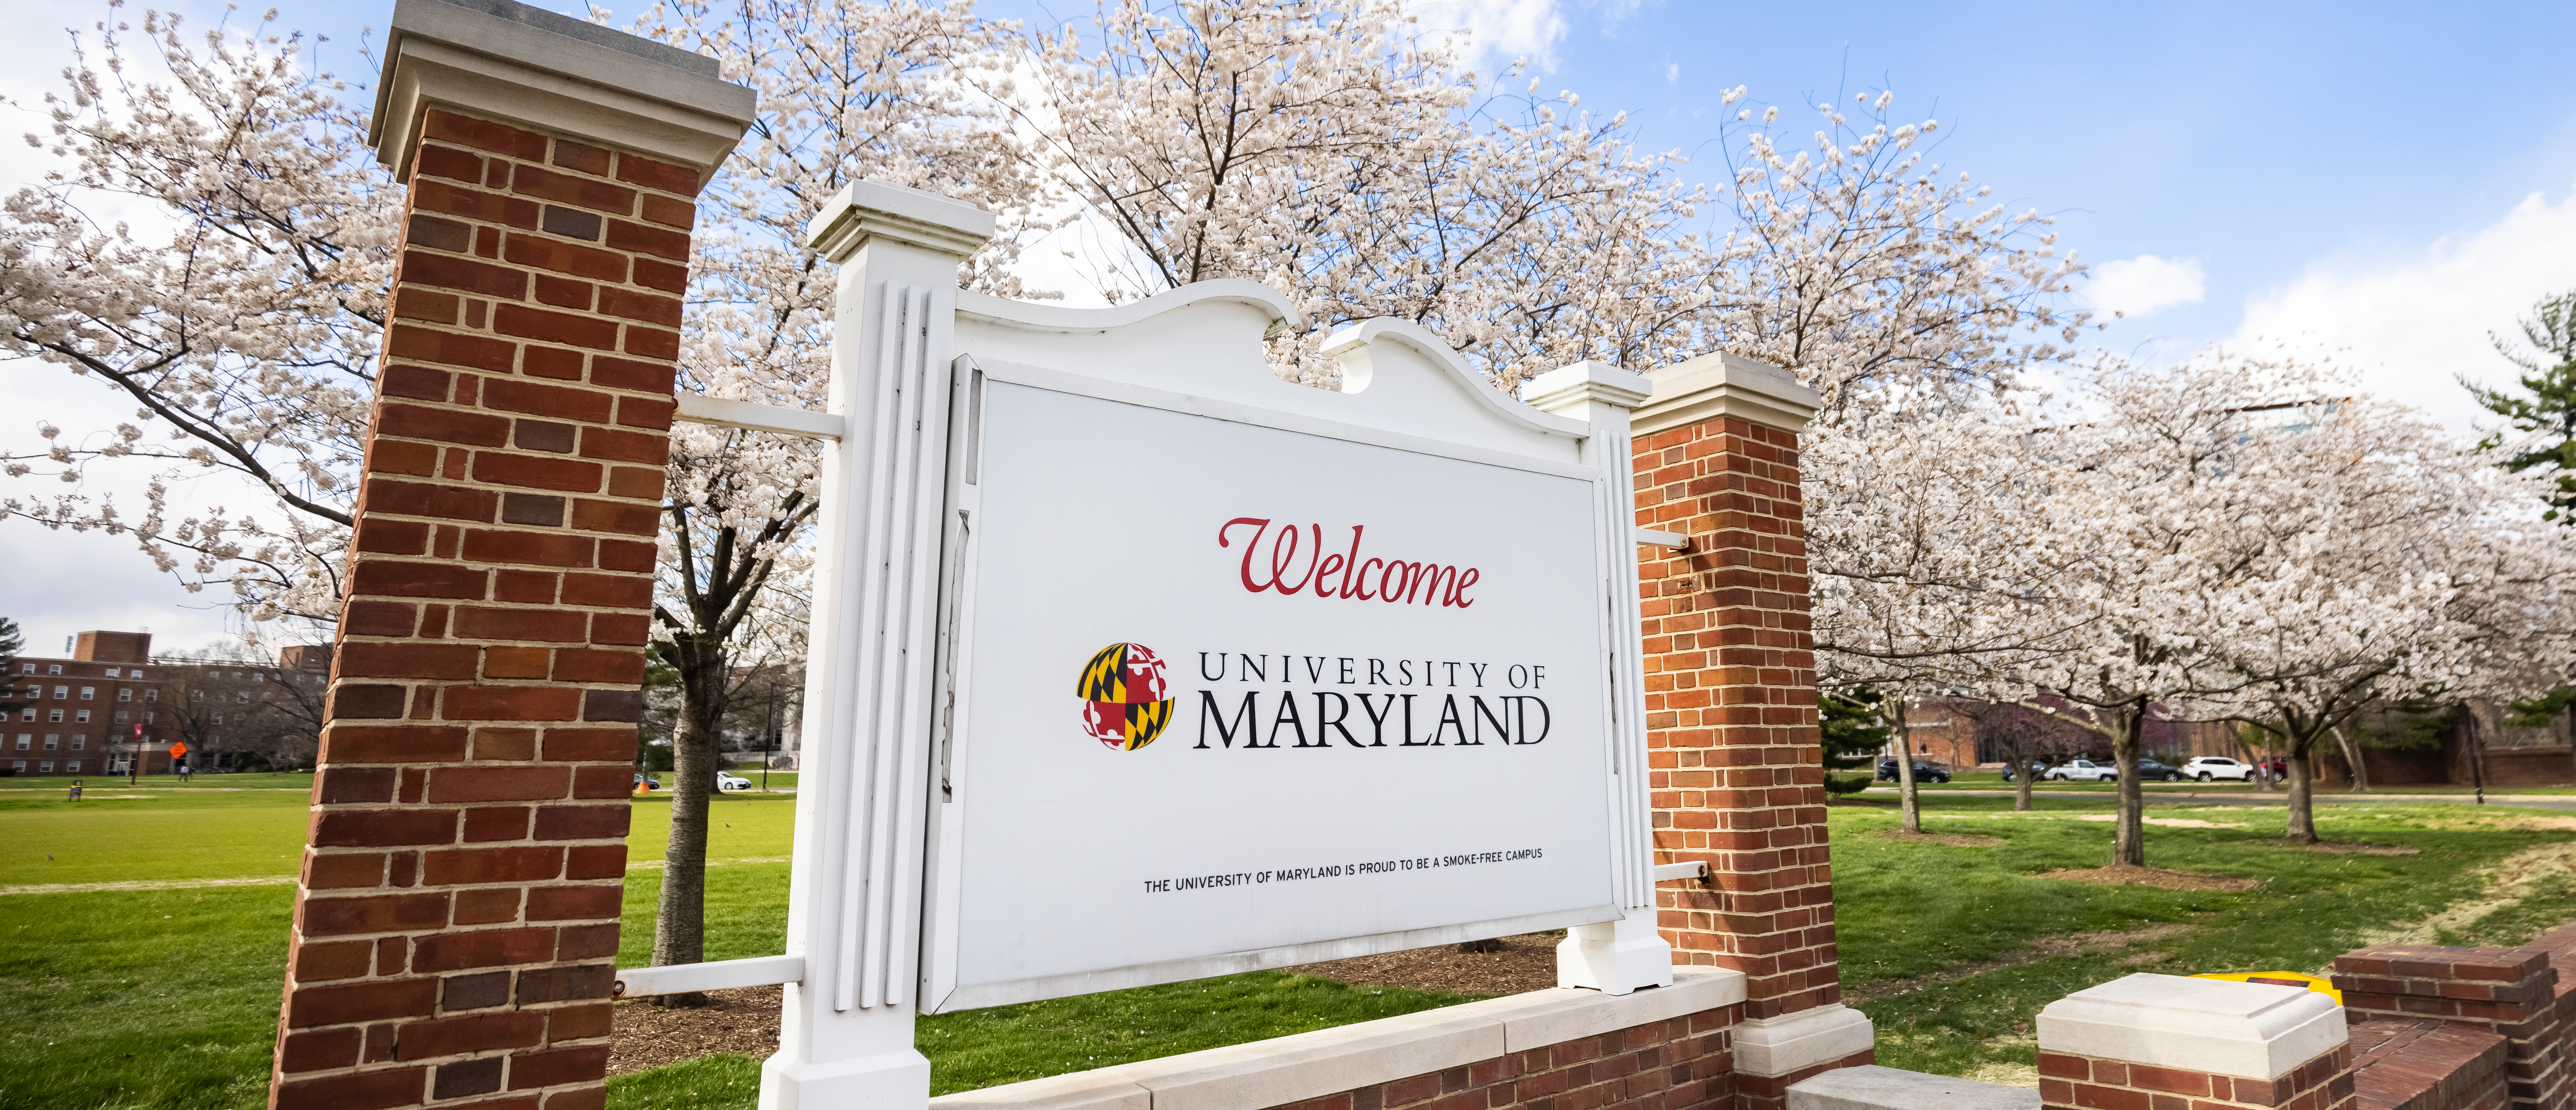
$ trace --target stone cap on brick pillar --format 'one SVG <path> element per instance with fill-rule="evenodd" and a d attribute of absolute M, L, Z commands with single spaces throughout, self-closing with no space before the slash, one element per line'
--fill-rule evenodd
<path fill-rule="evenodd" d="M 718 60 L 509 0 L 398 0 L 391 22 L 369 136 L 383 162 L 406 180 L 425 111 L 436 104 L 538 130 L 599 140 L 654 158 L 710 171 L 733 148 L 754 118 L 755 91 L 722 80 Z"/>
<path fill-rule="evenodd" d="M 2330 997 L 2306 988 L 2139 973 L 2092 987 L 2047 1005 L 2037 1016 L 2038 1043 L 2042 1051 L 2263 1080 L 2275 1079 L 2346 1044 L 2348 1035 L 2343 1013 Z"/>
<path fill-rule="evenodd" d="M 1640 440 L 1659 431 L 1726 416 L 1793 433 L 1801 431 L 1821 405 L 1821 397 L 1780 367 L 1731 353 L 1714 352 L 1650 371 L 1653 400 L 1636 409 L 1631 425 Z"/>

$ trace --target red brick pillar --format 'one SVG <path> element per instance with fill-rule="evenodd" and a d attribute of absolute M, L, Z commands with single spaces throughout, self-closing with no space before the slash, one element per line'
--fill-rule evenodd
<path fill-rule="evenodd" d="M 2386 945 L 2357 950 L 2336 958 L 2332 978 L 2353 1021 L 2430 1019 L 2489 1031 L 2505 1038 L 2507 1085 L 2513 1110 L 2560 1110 L 2568 1104 L 2571 1067 L 2551 951 L 2540 948 L 2474 948 L 2421 945 Z"/>
<path fill-rule="evenodd" d="M 1711 877 L 1697 886 L 1664 883 L 1658 898 L 1660 924 L 1678 963 L 1733 968 L 1748 975 L 1747 1021 L 1735 1030 L 1739 1106 L 1781 1106 L 1786 1086 L 1823 1071 L 1872 1061 L 1872 1032 L 1866 1018 L 1839 1002 L 1798 460 L 1798 435 L 1819 401 L 1776 367 L 1715 353 L 1652 373 L 1654 395 L 1634 416 L 1638 525 L 1690 538 L 1682 550 L 1649 549 L 1640 566 L 1647 720 L 1657 862 L 1707 862 Z"/>
<path fill-rule="evenodd" d="M 465 8 L 434 0 L 403 0 L 392 21 L 375 122 L 379 153 L 409 188 L 390 327 L 369 429 L 344 608 L 296 909 L 271 1093 L 273 1107 L 367 1108 L 462 1104 L 568 1110 L 601 1106 L 635 736 L 694 194 L 749 120 L 750 92 L 718 81 L 714 61 L 501 0 Z"/>

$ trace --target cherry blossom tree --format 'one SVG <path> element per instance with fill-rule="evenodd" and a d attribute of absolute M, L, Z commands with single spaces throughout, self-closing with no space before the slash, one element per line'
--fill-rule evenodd
<path fill-rule="evenodd" d="M 691 1 L 662 6 L 636 30 L 723 61 L 725 77 L 757 89 L 760 113 L 744 143 L 702 193 L 680 367 L 682 389 L 711 396 L 814 410 L 825 406 L 836 289 L 835 269 L 805 243 L 806 226 L 846 184 L 865 177 L 955 195 L 1003 212 L 1004 233 L 960 275 L 969 286 L 1007 296 L 1022 292 L 1010 268 L 1032 205 L 1030 179 L 1008 149 L 988 101 L 959 83 L 959 73 L 990 63 L 996 29 L 973 19 L 965 4 L 941 8 L 914 2 L 820 5 L 767 0 L 720 4 Z M 705 846 L 721 728 L 750 672 L 801 653 L 810 552 L 801 543 L 816 514 L 818 452 L 811 440 L 682 422 L 674 427 L 654 621 L 676 681 L 672 822 L 652 956 L 656 964 L 694 963 L 703 958 Z"/>
<path fill-rule="evenodd" d="M 186 34 L 179 17 L 146 12 L 138 29 L 152 56 L 140 58 L 126 46 L 135 26 L 115 20 L 74 39 L 65 88 L 45 96 L 48 131 L 27 138 L 53 160 L 41 181 L 10 194 L 0 212 L 0 350 L 63 366 L 135 404 L 133 418 L 112 428 L 68 433 L 49 421 L 37 426 L 47 448 L 5 457 L 8 477 L 59 478 L 67 492 L 0 497 L 0 515 L 52 528 L 125 535 L 192 591 L 222 584 L 254 623 L 287 616 L 326 623 L 336 618 L 359 444 L 372 391 L 398 208 L 364 141 L 364 120 L 339 79 L 304 65 L 307 42 L 264 19 L 249 30 Z M 239 479 L 254 503 L 180 511 L 171 490 L 207 474 Z M 93 489 L 114 473 L 146 484 L 139 507 Z M 157 62 L 167 81 L 140 79 Z"/>
<path fill-rule="evenodd" d="M 1801 458 L 1809 489 L 1843 491 L 1845 499 L 1815 513 L 1807 530 L 1820 686 L 1830 689 L 1875 688 L 1890 691 L 1890 719 L 1904 737 L 1904 703 L 1986 688 L 1994 677 L 2075 642 L 2071 633 L 2048 622 L 2081 618 L 2036 604 L 2063 581 L 2066 548 L 2055 539 L 2049 522 L 2064 511 L 2027 449 L 2028 432 L 1992 407 L 1968 407 L 1934 415 L 1846 410 L 1843 426 L 1827 428 Z M 1919 832 L 1919 806 L 1908 756 L 1898 760 L 1902 828 Z"/>
<path fill-rule="evenodd" d="M 2182 373 L 2220 379 L 2266 378 L 2307 396 L 2284 407 L 2246 412 L 2227 450 L 2225 480 L 2245 491 L 2198 559 L 2241 567 L 2221 589 L 2190 594 L 2181 617 L 2198 628 L 2208 666 L 2219 673 L 2202 684 L 2235 689 L 2202 705 L 2277 737 L 2288 761 L 2289 837 L 2315 842 L 2310 760 L 2317 746 L 2374 700 L 2443 691 L 2487 692 L 2532 668 L 2563 674 L 2568 630 L 2566 544 L 2542 519 L 2550 490 L 2543 480 L 2498 471 L 2418 412 L 2359 392 L 2350 376 L 2324 368 L 2213 351 Z"/>
<path fill-rule="evenodd" d="M 1740 108 L 1720 144 L 1731 176 L 1722 200 L 1732 221 L 1723 240 L 1710 246 L 1708 339 L 1723 349 L 1785 367 L 1824 397 L 1819 436 L 1856 421 L 1883 432 L 1886 422 L 1867 423 L 1873 407 L 1945 407 L 1983 399 L 2010 411 L 2033 399 L 2031 371 L 2061 361 L 2091 317 L 2059 306 L 2084 268 L 2072 250 L 2060 254 L 2050 218 L 2031 208 L 2015 214 L 1991 198 L 1991 189 L 1927 160 L 1927 145 L 1939 121 L 1906 122 L 1893 115 L 1893 92 L 1858 93 L 1849 107 L 1819 102 L 1811 136 L 1797 137 L 1777 106 Z M 1844 502 L 1844 492 L 1827 487 L 1828 513 Z M 1729 105 L 1747 101 L 1741 86 L 1723 97 Z"/>
<path fill-rule="evenodd" d="M 1335 379 L 1336 364 L 1313 356 L 1317 340 L 1341 322 L 1391 315 L 1428 326 L 1506 388 L 1533 373 L 1592 357 L 1643 368 L 1698 354 L 1700 314 L 1711 300 L 1699 240 L 1683 231 L 1703 194 L 1678 180 L 1676 157 L 1638 152 L 1624 115 L 1593 119 L 1571 94 L 1541 102 L 1533 80 L 1520 98 L 1499 94 L 1457 64 L 1446 41 L 1419 38 L 1398 0 L 1330 6 L 1308 0 L 1119 0 L 1100 9 L 1088 38 L 1074 26 L 1029 35 L 1027 70 L 992 77 L 986 86 L 1017 120 L 1031 166 L 1067 201 L 1117 238 L 1086 259 L 1100 294 L 1116 302 L 1219 276 L 1263 281 L 1289 294 L 1317 327 L 1279 348 L 1283 374 L 1323 385 Z"/>

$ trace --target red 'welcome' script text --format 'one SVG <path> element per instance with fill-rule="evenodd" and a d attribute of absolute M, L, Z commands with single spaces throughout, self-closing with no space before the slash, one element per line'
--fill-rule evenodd
<path fill-rule="evenodd" d="M 1283 526 L 1273 534 L 1269 518 L 1237 517 L 1219 527 L 1219 547 L 1232 547 L 1234 528 L 1252 528 L 1241 559 L 1241 583 L 1249 593 L 1274 591 L 1284 596 L 1310 591 L 1314 597 L 1467 608 L 1475 602 L 1466 593 L 1480 579 L 1479 569 L 1435 562 L 1361 557 L 1365 526 L 1354 525 L 1347 552 L 1325 552 L 1321 524 Z M 1299 569 L 1303 547 L 1303 570 Z"/>

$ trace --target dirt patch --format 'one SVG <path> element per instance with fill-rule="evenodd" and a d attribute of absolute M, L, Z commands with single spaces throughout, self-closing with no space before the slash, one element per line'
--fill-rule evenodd
<path fill-rule="evenodd" d="M 2384 856 L 2408 856 L 2420 854 L 2421 849 L 2413 847 L 2346 842 L 2322 841 L 2314 844 L 2288 845 L 2293 850 L 2331 854 L 2354 854 Z"/>
<path fill-rule="evenodd" d="M 2576 843 L 2551 843 L 2517 851 L 2486 870 L 2486 887 L 2480 896 L 2448 907 L 2426 919 L 2361 934 L 2355 948 L 2386 944 L 2433 944 L 2443 932 L 2456 931 L 2531 895 L 2544 886 L 2562 887 L 2576 880 Z"/>
<path fill-rule="evenodd" d="M 1910 842 L 1933 843 L 1961 847 L 1990 847 L 2007 843 L 2003 838 L 1970 834 L 1910 833 L 1899 830 L 1890 830 L 1879 834 L 1884 838 Z"/>
<path fill-rule="evenodd" d="M 1394 986 L 1418 991 L 1491 995 L 1505 995 L 1557 987 L 1555 946 L 1562 938 L 1556 934 L 1540 933 L 1503 938 L 1503 950 L 1492 953 L 1460 953 L 1453 944 L 1290 967 L 1286 971 L 1357 985 Z"/>
<path fill-rule="evenodd" d="M 38 894 L 83 893 L 109 891 L 143 891 L 245 886 L 290 885 L 298 881 L 295 875 L 266 877 L 150 881 L 146 880 L 0 886 L 0 896 Z"/>
<path fill-rule="evenodd" d="M 2117 814 L 2085 814 L 2062 811 L 2016 811 L 1985 813 L 1943 813 L 1929 816 L 1952 820 L 1984 820 L 2007 819 L 2078 821 L 2108 823 L 2116 821 Z M 2143 823 L 2149 825 L 2184 828 L 2245 828 L 2244 823 L 2214 822 L 2200 819 L 2143 817 Z"/>
<path fill-rule="evenodd" d="M 2165 923 L 2134 930 L 2084 932 L 2038 939 L 2023 947 L 1977 963 L 1955 965 L 1929 975 L 1870 984 L 1843 992 L 1845 1002 L 1858 1003 L 1899 996 L 1976 976 L 1996 969 L 2086 953 L 2121 950 L 2157 942 L 2190 930 L 2190 924 Z M 2161 958 L 2162 953 L 2144 953 L 2148 957 Z"/>
<path fill-rule="evenodd" d="M 2187 818 L 2165 818 L 2143 817 L 2142 823 L 2148 825 L 2182 828 L 2240 828 L 2247 827 L 2242 823 L 2218 822 Z M 2116 821 L 2118 815 L 2112 814 L 2079 815 L 2076 820 L 2107 823 Z"/>
<path fill-rule="evenodd" d="M 2239 892 L 2254 889 L 2262 883 L 2259 879 L 2121 865 L 2100 868 L 2061 870 L 2041 873 L 2036 877 L 2108 885 L 2142 885 L 2171 890 Z"/>
<path fill-rule="evenodd" d="M 783 987 L 776 985 L 706 992 L 710 1003 L 706 1007 L 663 1009 L 644 1001 L 619 1002 L 614 1007 L 609 1075 L 617 1075 L 716 1054 L 735 1053 L 759 1060 L 774 1054 L 778 1049 Z"/>
<path fill-rule="evenodd" d="M 2576 829 L 2576 817 L 2544 816 L 2521 814 L 2427 819 L 2420 822 L 2421 827 L 2439 830 L 2480 831 L 2484 830 L 2531 831 Z"/>

